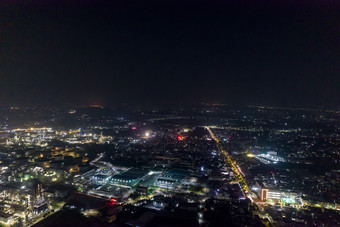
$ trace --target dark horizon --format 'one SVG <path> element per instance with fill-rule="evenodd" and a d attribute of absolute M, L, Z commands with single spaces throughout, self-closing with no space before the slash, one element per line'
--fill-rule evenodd
<path fill-rule="evenodd" d="M 340 63 L 340 3 L 335 1 L 294 1 L 256 2 L 245 1 L 234 3 L 230 1 L 217 1 L 206 3 L 189 1 L 185 2 L 175 1 L 149 2 L 125 1 L 116 2 L 102 1 L 28 1 L 23 3 L 16 1 L 5 1 L 0 4 L 0 106 L 15 105 L 34 106 L 45 105 L 58 106 L 66 103 L 80 105 L 100 104 L 106 106 L 115 106 L 123 103 L 140 104 L 184 104 L 221 103 L 240 106 L 257 105 L 285 107 L 311 107 L 316 108 L 329 107 L 335 109 L 339 107 Z"/>

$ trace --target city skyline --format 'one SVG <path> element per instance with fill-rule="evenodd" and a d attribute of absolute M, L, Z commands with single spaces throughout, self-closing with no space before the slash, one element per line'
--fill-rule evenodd
<path fill-rule="evenodd" d="M 189 108 L 181 108 L 174 106 L 170 108 L 151 107 L 136 108 L 128 106 L 121 110 L 94 105 L 78 107 L 0 108 L 0 202 L 0 223 L 6 226 L 92 226 L 96 225 L 133 226 L 238 226 L 242 224 L 250 226 L 270 226 L 295 225 L 312 226 L 331 225 L 338 226 L 340 222 L 340 186 L 339 153 L 340 123 L 338 111 L 255 107 L 239 108 L 222 105 L 201 105 Z"/>

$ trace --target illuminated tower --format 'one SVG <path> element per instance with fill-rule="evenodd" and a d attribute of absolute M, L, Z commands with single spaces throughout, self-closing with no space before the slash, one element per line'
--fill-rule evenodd
<path fill-rule="evenodd" d="M 34 185 L 33 190 L 33 201 L 34 205 L 39 204 L 44 201 L 42 190 L 42 184 L 40 182 L 36 182 Z"/>
<path fill-rule="evenodd" d="M 48 206 L 47 202 L 44 197 L 43 192 L 42 185 L 41 183 L 37 181 L 33 186 L 33 213 L 34 215 L 38 215 L 47 210 L 48 210 Z"/>
<path fill-rule="evenodd" d="M 103 135 L 103 132 L 101 132 L 99 139 L 100 144 L 101 143 L 104 143 L 105 141 L 105 139 Z"/>

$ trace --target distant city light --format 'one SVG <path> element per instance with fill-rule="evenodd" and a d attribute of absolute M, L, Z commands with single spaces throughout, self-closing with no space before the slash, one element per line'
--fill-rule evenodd
<path fill-rule="evenodd" d="M 103 108 L 103 106 L 99 105 L 90 105 L 91 108 Z"/>

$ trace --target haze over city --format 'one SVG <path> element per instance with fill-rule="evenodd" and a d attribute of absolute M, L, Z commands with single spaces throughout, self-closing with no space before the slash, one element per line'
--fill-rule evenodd
<path fill-rule="evenodd" d="M 340 1 L 171 1 L 37 0 L 13 1 L 1 0 L 0 5 L 0 226 L 73 226 L 151 227 L 300 226 L 340 226 L 340 112 L 339 107 L 340 63 Z"/>
<path fill-rule="evenodd" d="M 9 105 L 18 104 L 23 105 L 56 104 L 60 105 L 65 103 L 114 105 L 124 103 L 173 103 L 188 104 L 205 102 L 238 105 L 257 105 L 295 107 L 338 107 L 339 65 L 339 1 L 240 1 L 236 2 L 228 1 L 75 1 L 70 1 L 2 1 L 0 8 L 1 32 L 1 88 L 0 93 L 1 103 Z"/>

